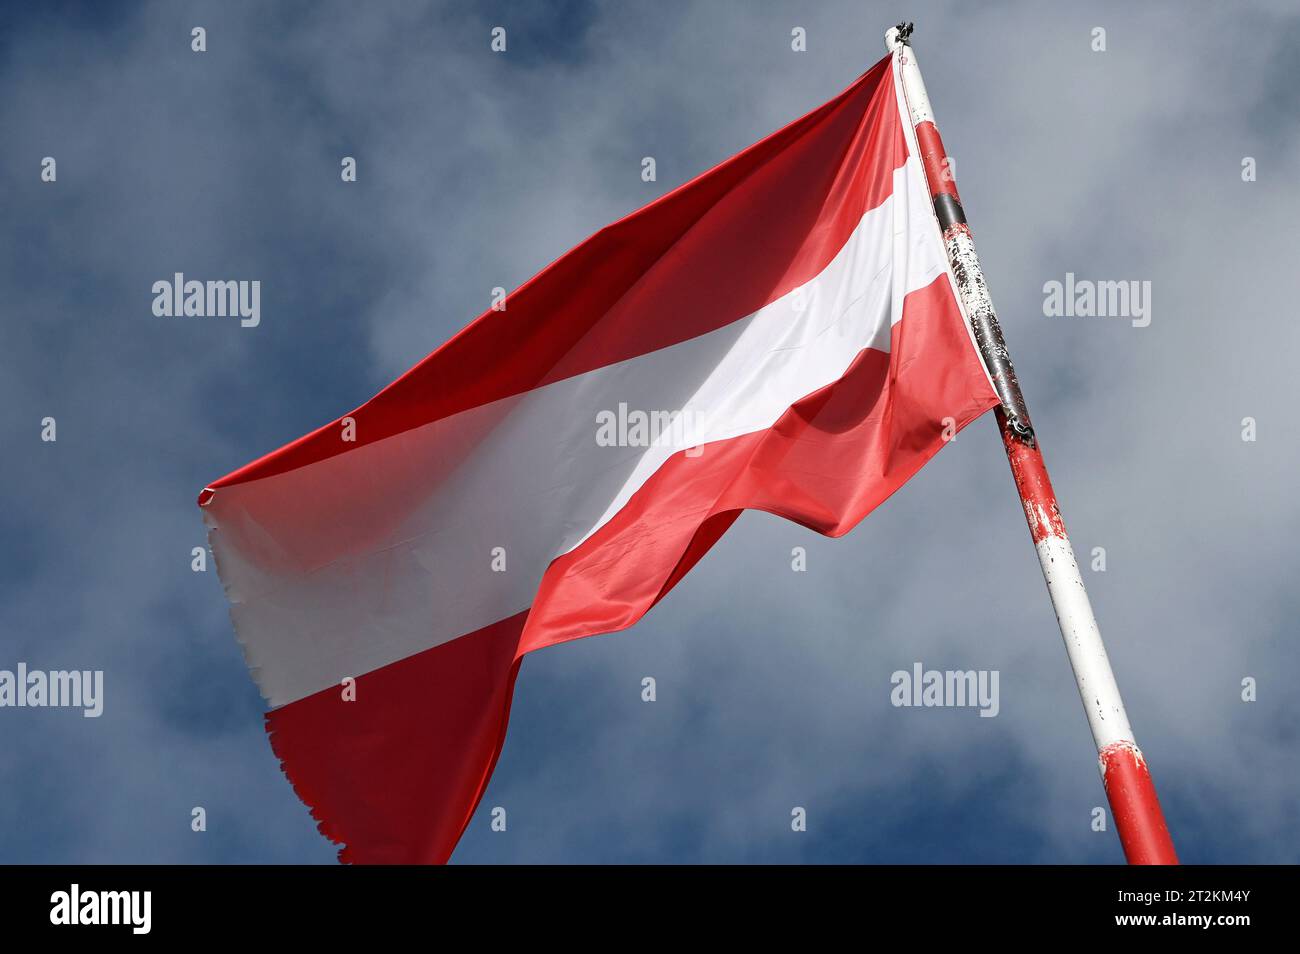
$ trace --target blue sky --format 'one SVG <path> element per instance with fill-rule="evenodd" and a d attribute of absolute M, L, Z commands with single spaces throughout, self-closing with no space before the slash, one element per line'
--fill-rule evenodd
<path fill-rule="evenodd" d="M 190 572 L 190 549 L 205 542 L 194 496 L 205 483 L 356 406 L 482 311 L 494 286 L 514 287 L 589 234 L 828 99 L 883 55 L 882 30 L 906 15 L 1008 339 L 1079 551 L 1105 546 L 1108 568 L 1087 580 L 1137 736 L 1149 758 L 1181 857 L 1190 862 L 1300 861 L 1295 714 L 1297 586 L 1296 276 L 1298 15 L 1279 4 L 999 5 L 993 13 L 961 3 L 662 3 L 224 3 L 52 4 L 0 12 L 0 285 L 5 345 L 0 351 L 0 667 L 104 669 L 105 713 L 0 708 L 0 862 L 332 862 L 335 855 L 281 776 L 261 730 L 263 704 L 242 663 L 216 574 Z M 506 749 L 455 862 L 1120 862 L 1117 838 L 1090 830 L 1091 808 L 1105 803 L 1083 714 L 991 418 L 976 423 L 851 535 L 833 542 L 764 514 L 747 514 L 682 585 L 630 632 L 545 649 L 523 662 Z M 262 324 L 156 319 L 150 286 L 174 273 L 262 281 Z M 1001 713 L 891 707 L 889 675 L 919 660 L 930 668 L 1000 670 Z M 1044 317 L 1043 284 L 1065 277 L 1152 281 L 1152 323 Z M 340 183 L 341 156 L 358 157 L 358 182 Z M 487 811 L 508 807 L 508 832 L 490 832 Z M 808 808 L 808 832 L 790 831 L 791 806 Z M 791 547 L 807 547 L 808 572 L 790 572 Z M 488 50 L 495 25 L 508 28 L 507 54 Z M 207 28 L 208 53 L 190 52 L 192 27 Z M 42 157 L 57 158 L 58 182 L 40 182 Z M 657 157 L 658 182 L 640 180 L 643 155 Z M 208 831 L 190 831 L 191 807 L 207 809 Z M 808 52 L 790 51 L 792 27 L 807 29 Z M 39 440 L 44 416 L 57 418 L 58 442 Z M 640 702 L 645 675 L 658 680 L 658 702 Z M 1258 679 L 1258 702 L 1240 701 L 1244 677 Z M 1244 416 L 1258 420 L 1258 441 L 1240 440 Z M 1257 159 L 1258 181 L 1241 181 L 1244 156 Z M 1096 26 L 1107 28 L 1107 51 L 1090 49 Z"/>

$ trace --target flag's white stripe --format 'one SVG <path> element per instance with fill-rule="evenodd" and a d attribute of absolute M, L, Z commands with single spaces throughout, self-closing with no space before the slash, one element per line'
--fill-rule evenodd
<path fill-rule="evenodd" d="M 528 608 L 547 565 L 602 527 L 674 452 L 768 428 L 797 400 L 840 378 L 862 348 L 889 349 L 890 328 L 902 315 L 903 297 L 947 272 L 946 256 L 932 218 L 922 169 L 911 157 L 894 175 L 894 195 L 864 216 L 844 247 L 816 279 L 748 317 L 706 335 L 465 412 L 279 475 L 219 489 L 206 508 L 216 558 L 232 602 L 236 628 L 262 692 L 273 706 L 284 704 L 461 636 Z M 597 412 L 618 412 L 620 404 L 635 412 L 677 412 L 680 429 L 655 446 L 598 445 Z M 279 534 L 262 528 L 274 518 Z"/>

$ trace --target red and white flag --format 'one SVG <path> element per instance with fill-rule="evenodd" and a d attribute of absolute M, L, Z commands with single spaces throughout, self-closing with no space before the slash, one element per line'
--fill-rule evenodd
<path fill-rule="evenodd" d="M 199 500 L 248 665 L 268 703 L 267 732 L 289 780 L 346 862 L 446 862 L 487 786 L 505 735 L 515 676 L 522 656 L 538 647 L 630 627 L 675 585 L 747 507 L 769 511 L 831 536 L 844 534 L 916 472 L 956 430 L 999 403 L 962 314 L 894 68 L 887 57 L 830 102 L 574 248 L 358 409 L 205 487 Z"/>

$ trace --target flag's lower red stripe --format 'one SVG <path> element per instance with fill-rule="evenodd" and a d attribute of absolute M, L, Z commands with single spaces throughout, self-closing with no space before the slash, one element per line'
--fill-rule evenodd
<path fill-rule="evenodd" d="M 503 743 L 516 672 L 519 637 L 527 614 L 523 613 L 360 677 L 354 701 L 344 701 L 343 688 L 326 690 L 267 713 L 266 724 L 272 746 L 297 795 L 309 806 L 322 834 L 341 845 L 340 861 L 358 863 L 441 863 L 447 860 L 480 799 Z"/>
<path fill-rule="evenodd" d="M 764 509 L 829 535 L 844 534 L 918 470 L 944 444 L 944 418 L 962 427 L 996 403 L 944 276 L 906 298 L 904 318 L 894 327 L 890 353 L 864 350 L 841 380 L 797 402 L 771 429 L 707 445 L 697 458 L 678 453 L 656 472 L 615 516 L 582 545 L 551 563 L 531 610 L 370 673 L 358 679 L 356 701 L 344 701 L 341 688 L 324 690 L 271 712 L 266 720 L 275 752 L 326 836 L 347 845 L 340 858 L 357 862 L 442 862 L 448 859 L 477 805 L 502 745 L 517 662 L 524 653 L 546 645 L 631 626 L 697 562 L 743 509 Z"/>

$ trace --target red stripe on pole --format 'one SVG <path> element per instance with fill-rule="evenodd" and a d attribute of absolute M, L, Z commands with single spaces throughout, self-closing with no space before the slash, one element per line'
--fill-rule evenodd
<path fill-rule="evenodd" d="M 1030 444 L 1020 439 L 1014 432 L 1004 414 L 998 413 L 998 421 L 1014 480 L 1020 496 L 1033 541 L 1036 545 L 1049 536 L 1067 537 L 1065 526 L 1038 443 Z"/>
<path fill-rule="evenodd" d="M 1179 863 L 1145 759 L 1134 744 L 1116 743 L 1101 750 L 1100 761 L 1104 783 L 1123 849 L 1128 863 L 1138 865 L 1175 865 Z"/>
<path fill-rule="evenodd" d="M 960 202 L 953 172 L 947 165 L 947 157 L 941 137 L 934 123 L 930 121 L 925 121 L 914 126 L 922 163 L 931 191 L 932 198 L 946 193 Z"/>

